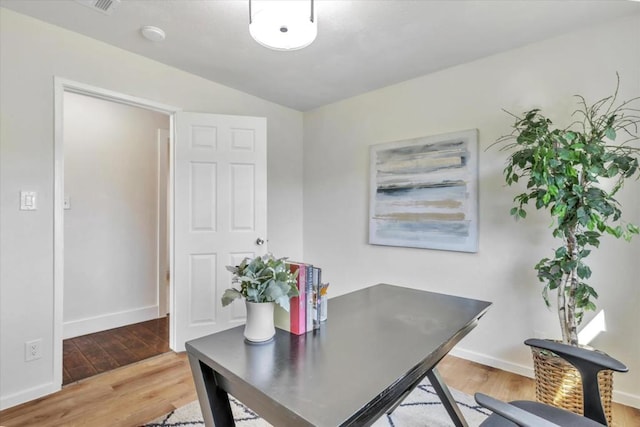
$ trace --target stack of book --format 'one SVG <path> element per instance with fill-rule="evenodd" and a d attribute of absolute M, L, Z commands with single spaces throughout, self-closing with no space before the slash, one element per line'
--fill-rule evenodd
<path fill-rule="evenodd" d="M 326 306 L 326 295 L 328 284 L 322 284 L 321 279 L 321 268 L 309 264 L 297 262 L 287 262 L 292 272 L 298 272 L 297 281 L 299 296 L 291 299 L 289 312 L 276 305 L 275 310 L 275 326 L 279 328 L 290 332 L 297 335 L 301 335 L 319 328 L 321 322 L 327 320 Z"/>

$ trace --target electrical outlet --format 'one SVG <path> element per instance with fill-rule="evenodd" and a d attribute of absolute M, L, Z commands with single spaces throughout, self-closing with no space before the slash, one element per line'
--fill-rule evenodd
<path fill-rule="evenodd" d="M 25 342 L 25 361 L 31 361 L 42 358 L 42 339 L 37 339 L 29 342 Z"/>

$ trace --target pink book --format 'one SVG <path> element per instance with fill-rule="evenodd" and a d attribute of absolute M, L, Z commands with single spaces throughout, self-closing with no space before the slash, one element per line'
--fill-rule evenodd
<path fill-rule="evenodd" d="M 306 297 L 305 299 L 306 291 L 306 266 L 303 264 L 299 264 L 291 263 L 291 272 L 298 271 L 297 284 L 299 296 L 291 299 L 290 304 L 290 323 L 291 327 L 290 332 L 299 335 L 306 333 Z"/>
<path fill-rule="evenodd" d="M 291 271 L 294 272 L 298 271 L 297 282 L 297 286 L 300 296 L 291 298 L 289 312 L 287 312 L 279 306 L 275 306 L 275 314 L 274 318 L 276 327 L 297 335 L 301 335 L 307 332 L 306 323 L 306 265 L 301 263 L 293 262 L 288 262 Z"/>

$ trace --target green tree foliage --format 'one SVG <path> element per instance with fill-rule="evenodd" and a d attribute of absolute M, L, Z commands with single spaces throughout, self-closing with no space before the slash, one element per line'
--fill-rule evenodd
<path fill-rule="evenodd" d="M 552 257 L 541 259 L 535 267 L 540 281 L 544 284 L 543 295 L 545 303 L 550 306 L 549 291 L 557 291 L 558 310 L 564 342 L 577 346 L 577 330 L 585 311 L 595 309 L 596 290 L 587 283 L 592 271 L 585 262 L 592 248 L 597 248 L 604 234 L 628 240 L 640 231 L 637 225 L 623 222 L 621 206 L 614 198 L 627 179 L 639 176 L 639 149 L 630 144 L 638 139 L 638 110 L 630 107 L 640 98 L 634 98 L 616 105 L 617 87 L 615 94 L 589 106 L 583 97 L 577 95 L 578 107 L 573 115 L 576 120 L 566 129 L 553 128 L 551 121 L 537 108 L 524 113 L 523 117 L 514 116 L 516 120 L 511 134 L 499 139 L 496 143 L 503 143 L 502 150 L 514 151 L 508 159 L 504 174 L 507 185 L 526 183 L 526 190 L 515 197 L 511 215 L 517 218 L 526 218 L 528 205 L 532 204 L 538 209 L 547 210 L 553 219 L 553 236 L 563 241 L 562 245 L 556 249 Z"/>

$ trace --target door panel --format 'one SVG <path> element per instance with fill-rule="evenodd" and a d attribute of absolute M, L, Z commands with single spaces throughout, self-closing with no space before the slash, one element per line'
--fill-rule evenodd
<path fill-rule="evenodd" d="M 171 348 L 183 352 L 185 341 L 242 324 L 245 319 L 244 301 L 235 301 L 231 306 L 223 308 L 220 299 L 225 289 L 231 286 L 231 274 L 226 269 L 226 265 L 237 265 L 243 258 L 267 253 L 267 246 L 255 244 L 258 238 L 266 239 L 266 118 L 228 116 L 181 112 L 175 115 L 174 176 L 174 265 L 173 282 L 174 312 L 171 318 L 172 335 Z"/>
<path fill-rule="evenodd" d="M 217 181 L 217 164 L 213 163 L 195 162 L 190 163 L 190 171 L 191 209 L 191 231 L 205 231 L 216 232 Z"/>
<path fill-rule="evenodd" d="M 255 195 L 253 191 L 253 182 L 255 182 L 255 170 L 254 165 L 248 164 L 230 164 L 231 196 L 231 230 L 236 231 L 253 231 L 255 228 Z M 247 192 L 242 190 L 247 188 Z"/>

